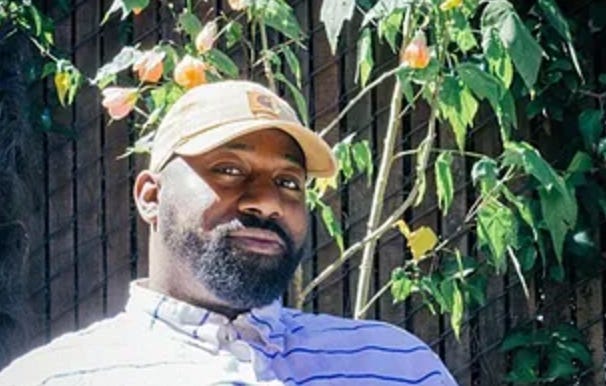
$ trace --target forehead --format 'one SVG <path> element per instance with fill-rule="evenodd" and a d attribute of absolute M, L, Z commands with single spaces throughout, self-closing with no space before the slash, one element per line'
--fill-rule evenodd
<path fill-rule="evenodd" d="M 238 137 L 214 150 L 219 151 L 223 149 L 231 149 L 254 153 L 262 153 L 266 155 L 282 158 L 290 161 L 305 169 L 305 157 L 303 152 L 297 141 L 291 136 L 285 132 L 279 129 L 266 129 Z"/>

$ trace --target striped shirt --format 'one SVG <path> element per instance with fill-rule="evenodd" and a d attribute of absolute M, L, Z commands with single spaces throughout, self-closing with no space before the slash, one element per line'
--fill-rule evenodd
<path fill-rule="evenodd" d="M 86 329 L 65 335 L 15 361 L 0 374 L 0 386 L 136 385 L 268 385 L 456 385 L 448 370 L 426 344 L 407 332 L 385 323 L 373 321 L 357 321 L 330 316 L 309 314 L 282 307 L 278 301 L 262 308 L 254 309 L 231 320 L 222 315 L 205 310 L 149 290 L 141 280 L 131 283 L 130 298 L 124 312 L 113 318 L 98 322 Z"/>

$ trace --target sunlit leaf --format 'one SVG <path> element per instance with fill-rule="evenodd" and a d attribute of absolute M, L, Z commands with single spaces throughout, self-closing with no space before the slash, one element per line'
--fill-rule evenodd
<path fill-rule="evenodd" d="M 70 87 L 70 74 L 67 72 L 57 72 L 54 77 L 54 82 L 57 94 L 58 99 L 61 105 L 64 106 L 66 105 L 66 98 L 68 91 Z"/>
<path fill-rule="evenodd" d="M 497 272 L 504 272 L 506 268 L 506 250 L 507 246 L 511 245 L 515 239 L 517 230 L 516 219 L 512 211 L 507 207 L 494 199 L 482 206 L 478 212 L 476 221 L 478 241 L 479 246 L 486 246 L 490 252 L 487 257 Z"/>
<path fill-rule="evenodd" d="M 445 76 L 438 102 L 438 106 L 441 114 L 450 124 L 455 135 L 456 142 L 460 150 L 463 151 L 465 147 L 465 141 L 468 127 L 472 124 L 478 109 L 478 103 L 471 93 L 468 87 L 464 86 L 460 80 L 452 76 Z"/>
<path fill-rule="evenodd" d="M 202 29 L 203 28 L 202 23 L 198 17 L 194 14 L 190 12 L 186 7 L 179 16 L 178 20 L 178 24 L 179 28 L 186 32 L 189 36 L 192 41 L 196 39 L 197 36 Z"/>
<path fill-rule="evenodd" d="M 344 22 L 352 18 L 355 8 L 356 3 L 355 0 L 338 0 L 340 1 L 323 0 L 320 12 L 320 21 L 324 23 L 327 37 L 332 53 L 335 54 L 339 35 Z"/>
<path fill-rule="evenodd" d="M 337 175 L 332 176 L 334 177 L 322 178 L 316 178 L 314 184 L 315 187 L 317 191 L 318 196 L 321 197 L 323 196 L 328 188 L 333 188 L 331 189 L 336 190 L 338 186 L 338 182 Z"/>
<path fill-rule="evenodd" d="M 226 74 L 229 78 L 234 79 L 238 78 L 239 74 L 239 69 L 235 62 L 227 55 L 221 51 L 217 49 L 211 49 L 207 54 L 208 61 L 218 70 L 222 73 Z"/>
<path fill-rule="evenodd" d="M 301 77 L 302 79 L 301 71 L 301 67 L 298 59 L 292 50 L 289 46 L 285 46 L 282 52 L 283 52 L 290 70 L 293 75 L 294 75 L 297 87 L 300 89 L 301 87 Z"/>
<path fill-rule="evenodd" d="M 438 239 L 436 235 L 432 229 L 426 226 L 422 226 L 411 232 L 407 224 L 402 220 L 398 220 L 394 225 L 407 240 L 407 244 L 411 251 L 415 261 L 418 261 L 424 257 L 425 257 L 426 253 L 432 250 L 436 246 Z"/>
<path fill-rule="evenodd" d="M 276 72 L 274 75 L 276 79 L 284 83 L 287 87 L 290 93 L 295 101 L 296 106 L 302 121 L 307 127 L 309 124 L 308 109 L 306 100 L 299 89 L 286 78 L 282 73 Z"/>
<path fill-rule="evenodd" d="M 369 28 L 364 28 L 358 41 L 357 46 L 357 74 L 356 79 L 359 79 L 361 86 L 364 87 L 369 79 L 374 64 L 372 42 L 372 34 Z"/>
<path fill-rule="evenodd" d="M 516 69 L 520 75 L 528 89 L 532 90 L 536 82 L 542 58 L 542 49 L 513 8 L 512 4 L 505 0 L 494 0 L 487 3 L 482 16 L 482 33 L 487 34 L 497 30 L 500 39 L 512 59 Z"/>
<path fill-rule="evenodd" d="M 353 144 L 351 148 L 351 155 L 353 159 L 357 169 L 360 172 L 366 172 L 369 185 L 372 181 L 372 177 L 374 165 L 373 163 L 372 154 L 368 140 L 363 140 Z"/>
<path fill-rule="evenodd" d="M 441 152 L 434 163 L 436 186 L 436 191 L 438 199 L 438 205 L 444 215 L 446 215 L 453 201 L 454 193 L 454 186 L 451 169 L 452 159 L 452 152 Z"/>

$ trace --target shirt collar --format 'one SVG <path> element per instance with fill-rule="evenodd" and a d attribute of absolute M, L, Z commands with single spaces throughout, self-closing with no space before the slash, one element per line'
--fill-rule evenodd
<path fill-rule="evenodd" d="M 147 287 L 147 279 L 141 279 L 132 282 L 130 286 L 130 296 L 126 306 L 126 313 L 142 313 L 150 317 L 150 329 L 154 327 L 159 322 L 189 337 L 210 345 L 214 349 L 218 349 L 220 343 L 216 333 L 221 326 L 231 325 L 236 334 L 236 338 L 258 345 L 271 352 L 284 352 L 284 342 L 287 329 L 281 319 L 283 309 L 278 299 L 266 306 L 252 309 L 248 312 L 239 315 L 236 319 L 232 320 L 223 315 L 190 304 L 152 290 Z"/>

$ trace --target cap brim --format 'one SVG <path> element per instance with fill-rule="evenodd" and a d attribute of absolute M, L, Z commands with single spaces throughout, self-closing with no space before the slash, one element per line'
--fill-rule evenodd
<path fill-rule="evenodd" d="M 253 120 L 234 122 L 204 131 L 190 138 L 183 144 L 174 149 L 174 153 L 179 155 L 190 156 L 202 154 L 241 136 L 265 129 L 275 128 L 283 131 L 291 136 L 300 146 L 305 156 L 307 174 L 312 177 L 330 177 L 334 175 L 337 168 L 336 161 L 328 144 L 315 133 L 303 126 L 290 121 L 271 119 L 261 119 L 257 118 Z"/>

